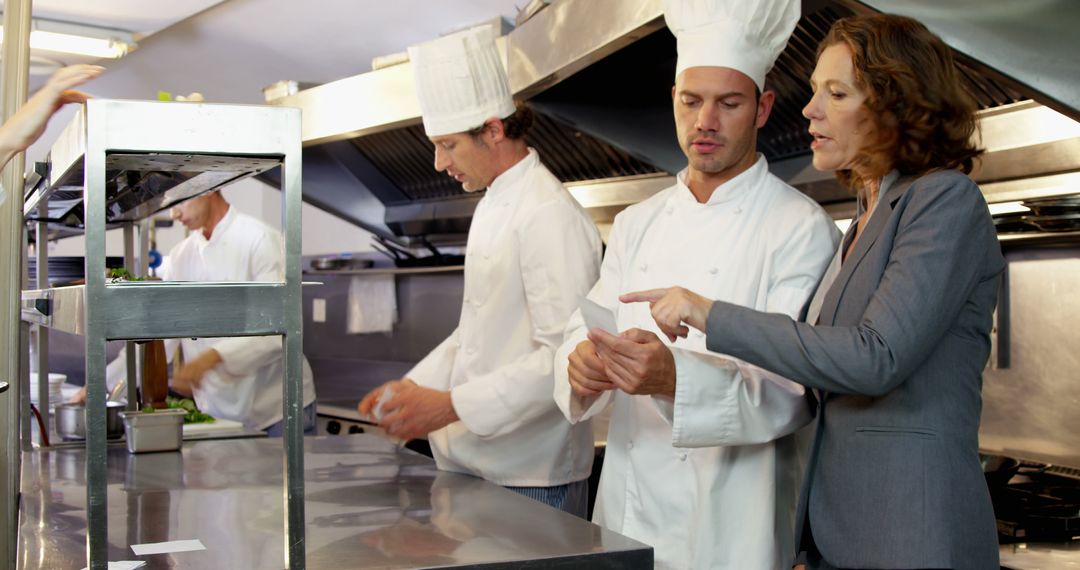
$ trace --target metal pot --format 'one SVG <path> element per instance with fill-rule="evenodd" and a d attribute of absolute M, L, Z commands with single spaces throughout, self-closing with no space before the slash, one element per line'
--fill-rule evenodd
<path fill-rule="evenodd" d="M 326 271 L 369 268 L 373 265 L 373 261 L 369 259 L 356 259 L 345 257 L 336 257 L 332 258 L 318 258 L 311 261 L 311 267 L 316 270 Z"/>
<path fill-rule="evenodd" d="M 65 403 L 55 406 L 55 422 L 56 432 L 65 439 L 85 439 L 86 429 L 85 408 L 84 404 Z M 123 403 L 110 401 L 106 403 L 106 432 L 107 438 L 119 438 L 124 432 L 123 423 L 119 414 L 125 407 Z"/>
<path fill-rule="evenodd" d="M 342 258 L 319 258 L 311 261 L 311 267 L 316 270 L 339 270 L 348 268 L 350 266 L 351 260 Z"/>

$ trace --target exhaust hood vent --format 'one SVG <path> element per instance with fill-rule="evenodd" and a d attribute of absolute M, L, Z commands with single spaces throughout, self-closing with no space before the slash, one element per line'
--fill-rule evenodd
<path fill-rule="evenodd" d="M 434 169 L 434 147 L 424 133 L 422 126 L 417 125 L 352 139 L 351 143 L 403 194 L 398 201 L 393 199 L 384 202 L 389 206 L 399 203 L 463 197 L 467 195 L 458 183 L 445 174 Z M 537 149 L 544 164 L 562 181 L 569 182 L 658 173 L 659 170 L 604 142 L 537 112 L 536 119 L 527 139 L 529 144 Z"/>
<path fill-rule="evenodd" d="M 988 21 L 972 21 L 962 6 L 945 6 L 938 0 L 803 0 L 803 16 L 766 82 L 777 95 L 770 119 L 758 135 L 758 150 L 766 156 L 773 172 L 825 206 L 836 217 L 848 217 L 854 208 L 853 196 L 830 175 L 812 169 L 807 121 L 801 111 L 811 95 L 807 81 L 815 65 L 817 47 L 835 20 L 858 13 L 916 11 L 954 50 L 966 86 L 982 108 L 983 143 L 989 150 L 973 174 L 990 201 L 1043 198 L 1060 194 L 1057 184 L 1035 191 L 1015 188 L 1016 184 L 1080 171 L 1080 136 L 1068 130 L 1078 116 L 1068 78 L 1046 82 L 1047 72 L 1077 57 L 1064 47 L 1070 38 L 1049 9 L 1009 3 L 1012 11 L 988 10 Z M 617 188 L 630 188 L 627 198 L 640 199 L 667 175 L 681 170 L 687 163 L 676 138 L 671 96 L 676 56 L 675 39 L 663 24 L 660 0 L 565 0 L 552 4 L 502 39 L 510 61 L 508 71 L 516 95 L 527 100 L 539 117 L 529 140 L 555 175 L 566 183 L 583 182 L 581 193 L 602 187 L 606 203 L 625 204 Z M 452 179 L 433 170 L 433 149 L 419 125 L 419 106 L 413 95 L 408 64 L 340 80 L 274 102 L 304 108 L 304 179 L 305 199 L 373 232 L 405 242 L 429 232 L 463 235 L 479 195 L 466 195 Z M 1032 34 L 1012 24 L 1016 14 L 1029 14 L 1045 33 Z M 1036 128 L 1033 120 L 1054 112 L 1053 129 Z M 1052 5 L 1076 13 L 1073 1 L 1049 0 Z M 630 180 L 629 184 L 596 184 L 609 179 Z M 1043 49 L 1055 57 L 1029 58 Z M 1019 143 L 1017 133 L 1035 132 Z M 991 29 L 1005 34 L 997 40 Z M 645 191 L 639 178 L 649 179 Z M 978 26 L 978 34 L 964 27 Z"/>

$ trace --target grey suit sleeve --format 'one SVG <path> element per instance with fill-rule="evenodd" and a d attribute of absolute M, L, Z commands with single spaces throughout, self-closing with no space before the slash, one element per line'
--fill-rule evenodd
<path fill-rule="evenodd" d="M 794 321 L 786 315 L 763 313 L 722 302 L 714 303 L 707 320 L 707 343 L 709 350 L 730 354 L 812 387 L 836 393 L 881 396 L 898 386 L 930 353 L 952 324 L 980 279 L 988 242 L 997 242 L 980 190 L 968 178 L 954 175 L 925 177 L 914 184 L 899 219 L 890 259 L 858 326 L 814 326 Z"/>

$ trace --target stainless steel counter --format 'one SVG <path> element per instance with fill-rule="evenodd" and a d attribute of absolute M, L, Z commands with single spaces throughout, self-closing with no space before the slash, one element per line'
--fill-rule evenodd
<path fill-rule="evenodd" d="M 1000 546 L 1001 566 L 1002 570 L 1057 570 L 1080 569 L 1080 541 L 1074 541 L 1067 543 L 1046 543 L 1008 544 Z"/>
<path fill-rule="evenodd" d="M 307 564 L 310 569 L 471 567 L 498 568 L 586 567 L 593 568 L 652 568 L 651 548 L 476 478 L 437 471 L 431 460 L 369 435 L 306 438 L 305 459 Z M 107 453 L 109 560 L 147 560 L 147 568 L 283 568 L 284 560 L 282 472 L 284 463 L 281 439 L 243 439 L 239 440 L 185 442 L 182 451 L 129 456 L 122 446 L 110 445 Z M 59 449 L 24 453 L 18 568 L 78 569 L 85 567 L 85 452 L 80 449 Z M 129 545 L 198 538 L 207 550 L 135 557 Z"/>

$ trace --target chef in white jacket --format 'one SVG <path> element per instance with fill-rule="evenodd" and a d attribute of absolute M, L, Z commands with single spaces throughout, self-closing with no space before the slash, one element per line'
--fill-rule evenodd
<path fill-rule="evenodd" d="M 185 363 L 175 371 L 170 383 L 173 390 L 192 397 L 200 410 L 218 418 L 242 422 L 247 428 L 266 431 L 271 436 L 283 436 L 283 388 L 284 368 L 282 341 L 280 336 L 167 339 L 164 344 L 169 362 L 179 353 Z M 284 250 L 279 232 L 254 218 L 237 211 L 217 192 L 211 192 L 188 200 L 172 208 L 171 215 L 191 232 L 170 250 L 161 271 L 165 281 L 284 281 Z M 307 435 L 316 431 L 313 376 L 309 363 L 304 358 L 303 375 L 304 430 Z M 111 387 L 126 373 L 124 350 L 108 365 L 107 380 Z"/>
<path fill-rule="evenodd" d="M 404 377 L 374 390 L 359 405 L 360 413 L 373 413 L 384 388 L 393 389 L 393 396 L 375 414 L 391 436 L 410 439 L 427 435 L 439 469 L 476 475 L 568 512 L 584 516 L 594 446 L 589 424 L 568 424 L 552 401 L 554 356 L 569 317 L 598 277 L 601 243 L 593 222 L 523 139 L 532 117 L 527 108 L 516 110 L 490 26 L 450 35 L 409 50 L 426 133 L 435 146 L 435 168 L 453 177 L 469 192 L 488 188 L 473 217 L 467 243 L 462 311 L 458 328 Z"/>
<path fill-rule="evenodd" d="M 775 94 L 764 89 L 764 79 L 799 18 L 799 0 L 755 1 L 666 0 L 664 17 L 677 38 L 678 58 L 673 104 L 679 141 L 689 161 L 675 185 L 621 212 L 615 219 L 599 280 L 587 297 L 615 313 L 620 336 L 587 329 L 579 312 L 571 317 L 565 341 L 557 353 L 555 399 L 570 422 L 581 422 L 612 406 L 605 459 L 593 522 L 653 546 L 657 567 L 762 570 L 789 567 L 793 556 L 793 515 L 804 452 L 802 432 L 813 416 L 801 386 L 743 362 L 708 352 L 701 333 L 671 343 L 656 327 L 646 303 L 620 304 L 619 295 L 666 284 L 699 287 L 732 303 L 797 316 L 814 290 L 836 246 L 838 231 L 818 204 L 769 173 L 765 158 L 755 153 L 756 132 L 768 119 Z"/>
<path fill-rule="evenodd" d="M 242 422 L 249 428 L 263 430 L 272 436 L 283 436 L 283 391 L 284 367 L 282 339 L 279 335 L 248 337 L 176 339 L 166 342 L 167 355 L 175 354 L 173 347 L 178 342 L 185 361 L 173 376 L 171 383 L 174 389 L 191 392 L 200 409 L 214 416 Z M 279 232 L 254 218 L 237 211 L 216 191 L 183 202 L 174 208 L 171 215 L 192 232 L 171 250 L 162 273 L 165 280 L 195 281 L 284 281 L 284 249 Z M 313 375 L 309 364 L 302 354 L 303 425 L 306 435 L 316 431 Z"/>

